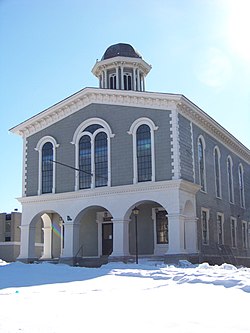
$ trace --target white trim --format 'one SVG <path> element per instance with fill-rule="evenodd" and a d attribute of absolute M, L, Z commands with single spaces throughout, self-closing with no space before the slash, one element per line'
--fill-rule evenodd
<path fill-rule="evenodd" d="M 9 241 L 11 242 L 6 241 L 4 242 L 0 242 L 0 246 L 12 246 L 17 245 L 15 246 L 20 246 L 21 243 L 16 241 Z"/>
<path fill-rule="evenodd" d="M 133 182 L 134 184 L 138 183 L 137 161 L 137 154 L 136 135 L 137 129 L 142 125 L 148 125 L 150 129 L 151 139 L 151 143 L 152 173 L 152 177 L 151 181 L 155 181 L 155 154 L 154 131 L 158 129 L 158 128 L 151 119 L 145 117 L 141 117 L 134 121 L 131 126 L 128 132 L 127 133 L 133 136 Z"/>
<path fill-rule="evenodd" d="M 172 167 L 172 171 L 173 175 L 172 179 L 180 179 L 181 177 L 180 157 L 179 135 L 179 129 L 178 114 L 176 110 L 172 110 L 170 114 L 171 119 L 170 123 L 171 127 L 171 132 L 172 132 L 170 136 L 171 138 L 171 143 L 172 149 L 171 147 Z"/>
<path fill-rule="evenodd" d="M 26 173 L 27 165 L 27 138 L 25 137 L 23 137 L 23 153 L 22 170 L 22 196 L 26 196 L 27 176 L 27 171 Z"/>
<path fill-rule="evenodd" d="M 194 136 L 193 131 L 193 124 L 194 123 L 190 122 L 191 128 L 191 136 L 192 152 L 192 157 L 193 173 L 193 180 L 195 183 L 196 179 L 195 164 L 194 148 L 194 139 L 193 134 Z"/>
<path fill-rule="evenodd" d="M 55 139 L 51 136 L 43 136 L 38 142 L 35 149 L 39 153 L 38 172 L 38 195 L 41 195 L 42 193 L 42 149 L 45 143 L 49 142 L 52 144 L 53 148 L 53 158 L 55 162 L 56 160 L 56 148 L 60 147 L 59 146 L 59 145 Z M 53 165 L 53 180 L 52 193 L 55 193 L 56 191 L 56 167 L 54 162 Z"/>
<path fill-rule="evenodd" d="M 71 143 L 75 145 L 75 167 L 79 169 L 79 141 L 83 135 L 88 135 L 91 139 L 91 168 L 93 176 L 91 179 L 91 188 L 94 188 L 95 186 L 94 153 L 94 142 L 95 138 L 98 133 L 103 132 L 107 134 L 108 161 L 108 181 L 107 186 L 111 186 L 111 146 L 110 139 L 116 135 L 112 133 L 111 128 L 107 122 L 100 118 L 91 118 L 86 120 L 79 125 L 74 133 Z M 87 127 L 96 124 L 104 127 L 96 130 L 94 134 L 84 131 Z M 79 191 L 79 171 L 75 170 L 75 191 Z"/>

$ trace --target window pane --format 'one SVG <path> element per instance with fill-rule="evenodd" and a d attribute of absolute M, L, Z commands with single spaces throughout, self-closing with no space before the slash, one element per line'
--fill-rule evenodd
<path fill-rule="evenodd" d="M 52 193 L 53 183 L 53 161 L 52 163 L 53 157 L 53 147 L 52 143 L 48 142 L 43 145 L 42 152 L 42 193 Z"/>
<path fill-rule="evenodd" d="M 82 171 L 79 171 L 79 188 L 81 189 L 90 188 L 91 186 L 91 140 L 89 136 L 85 135 L 80 139 L 79 144 L 79 169 Z"/>
<path fill-rule="evenodd" d="M 149 181 L 152 179 L 152 166 L 151 145 L 151 135 L 149 126 L 145 125 L 141 125 L 137 130 L 137 134 L 136 138 L 137 144 L 137 166 L 138 178 L 138 182 Z"/>
<path fill-rule="evenodd" d="M 92 125 L 91 125 L 84 129 L 84 132 L 89 132 L 93 134 L 97 129 L 102 128 L 104 128 L 100 125 L 98 124 L 94 124 Z"/>
<path fill-rule="evenodd" d="M 107 141 L 107 137 L 106 133 L 102 132 L 101 132 L 96 135 L 95 142 L 95 186 L 98 187 L 103 186 L 107 186 L 108 180 L 108 152 Z"/>

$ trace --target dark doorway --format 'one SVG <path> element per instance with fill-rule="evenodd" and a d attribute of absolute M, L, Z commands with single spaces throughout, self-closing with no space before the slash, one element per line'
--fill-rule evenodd
<path fill-rule="evenodd" d="M 105 255 L 109 255 L 112 253 L 113 249 L 113 223 L 103 223 L 102 226 L 102 254 Z"/>

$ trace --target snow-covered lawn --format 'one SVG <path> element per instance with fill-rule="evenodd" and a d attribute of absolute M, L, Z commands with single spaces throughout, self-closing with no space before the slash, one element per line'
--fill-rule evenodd
<path fill-rule="evenodd" d="M 225 264 L 221 266 L 210 266 L 205 263 L 198 266 L 184 267 L 166 266 L 151 262 L 142 262 L 138 265 L 132 264 L 111 263 L 98 269 L 92 268 L 69 267 L 65 265 L 6 263 L 0 261 L 0 333 L 42 333 L 119 332 L 136 332 L 207 333 L 229 333 L 250 332 L 250 269 L 246 268 L 237 269 L 233 266 Z"/>

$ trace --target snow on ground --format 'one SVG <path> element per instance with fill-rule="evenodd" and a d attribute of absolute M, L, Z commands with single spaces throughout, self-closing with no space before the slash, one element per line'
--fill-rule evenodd
<path fill-rule="evenodd" d="M 250 318 L 249 314 L 250 294 L 250 268 L 237 268 L 231 265 L 211 266 L 205 263 L 197 266 L 192 266 L 183 261 L 179 267 L 173 266 L 161 265 L 154 262 L 140 262 L 139 265 L 133 264 L 111 263 L 100 268 L 89 268 L 71 267 L 66 265 L 38 264 L 6 263 L 0 260 L 0 333 L 61 333 L 100 332 L 109 333 L 138 332 L 205 333 L 210 332 L 231 333 L 250 332 Z"/>

